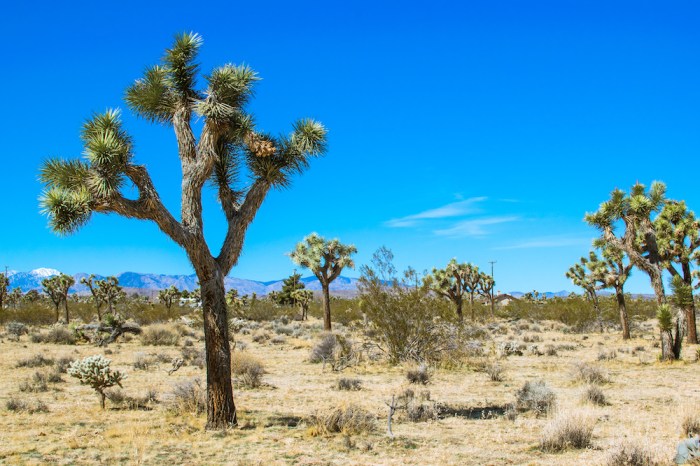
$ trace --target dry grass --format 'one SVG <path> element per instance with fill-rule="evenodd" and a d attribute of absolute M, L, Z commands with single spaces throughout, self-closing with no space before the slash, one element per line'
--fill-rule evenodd
<path fill-rule="evenodd" d="M 332 390 L 340 375 L 308 360 L 312 348 L 323 335 L 318 319 L 299 324 L 310 340 L 290 335 L 284 345 L 253 343 L 252 336 L 266 325 L 252 326 L 250 333 L 234 335 L 249 348 L 244 352 L 264 364 L 266 386 L 252 390 L 233 389 L 241 428 L 222 433 L 204 431 L 206 416 L 203 409 L 205 370 L 190 362 L 168 376 L 170 365 L 157 359 L 182 358 L 182 346 L 144 346 L 138 338 L 110 346 L 113 368 L 129 373 L 122 393 L 135 398 L 145 397 L 151 388 L 159 394 L 157 403 L 150 403 L 149 410 L 120 408 L 101 411 L 92 390 L 69 379 L 45 392 L 22 393 L 18 386 L 39 371 L 52 371 L 60 362 L 103 353 L 103 349 L 80 342 L 74 345 L 3 340 L 0 345 L 0 464 L 243 464 L 442 465 L 522 464 L 533 465 L 605 465 L 614 452 L 622 449 L 620 439 L 638 439 L 661 465 L 671 463 L 678 442 L 684 435 L 683 419 L 700 402 L 698 365 L 694 362 L 696 346 L 684 346 L 684 362 L 659 363 L 653 343 L 658 334 L 653 322 L 624 343 L 618 335 L 591 333 L 585 341 L 579 333 L 562 333 L 563 327 L 550 322 L 528 323 L 530 335 L 535 324 L 540 327 L 541 349 L 551 345 L 558 351 L 556 357 L 511 354 L 507 360 L 507 380 L 497 384 L 468 364 L 454 369 L 436 368 L 431 371 L 430 404 L 472 408 L 504 406 L 514 401 L 515 392 L 528 381 L 544 380 L 555 394 L 559 413 L 570 413 L 580 408 L 582 392 L 587 386 L 571 377 L 571 368 L 581 361 L 593 361 L 611 382 L 603 386 L 608 405 L 588 407 L 598 419 L 588 449 L 569 448 L 555 454 L 539 449 L 542 432 L 552 419 L 525 411 L 511 421 L 502 416 L 480 419 L 457 415 L 426 417 L 427 422 L 413 423 L 402 410 L 394 419 L 394 440 L 386 438 L 387 402 L 410 386 L 405 376 L 410 365 L 391 366 L 380 360 L 367 359 L 343 371 L 342 377 L 362 380 L 362 390 Z M 328 411 L 352 404 L 372 416 L 377 429 L 346 442 L 342 433 L 311 438 L 309 426 L 300 421 L 326 406 Z M 499 345 L 515 334 L 514 324 L 498 320 L 493 342 L 485 343 L 484 355 L 496 355 Z M 204 348 L 200 329 L 195 327 L 189 352 L 193 362 Z M 132 368 L 138 352 L 149 356 L 158 351 L 156 362 L 139 371 Z M 18 362 L 38 356 L 52 361 L 38 367 L 16 367 Z M 175 387 L 199 379 L 201 384 L 183 392 L 189 396 L 177 396 Z M 601 348 L 618 352 L 615 359 L 596 361 Z M 348 337 L 360 342 L 362 335 L 346 329 Z M 646 347 L 646 351 L 620 352 L 622 348 Z M 34 410 L 41 402 L 49 412 Z"/>
<path fill-rule="evenodd" d="M 570 448 L 577 449 L 584 449 L 591 445 L 595 423 L 595 418 L 593 414 L 583 411 L 578 411 L 569 413 L 563 413 L 546 425 L 540 440 L 540 447 L 543 451 L 550 452 L 559 452 Z"/>

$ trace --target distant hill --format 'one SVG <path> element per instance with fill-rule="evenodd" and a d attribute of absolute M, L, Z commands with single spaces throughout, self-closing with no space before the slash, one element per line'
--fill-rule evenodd
<path fill-rule="evenodd" d="M 124 272 L 117 275 L 120 285 L 129 291 L 153 296 L 159 290 L 174 286 L 181 290 L 185 289 L 191 291 L 199 286 L 196 275 L 172 275 L 129 272 Z M 45 278 L 60 274 L 61 272 L 55 269 L 41 268 L 26 272 L 8 271 L 10 288 L 19 288 L 24 292 L 34 289 L 38 291 L 42 289 L 41 281 Z M 225 277 L 225 289 L 235 289 L 242 295 L 255 293 L 261 297 L 272 291 L 281 291 L 283 279 L 264 282 L 231 277 Z M 357 294 L 357 279 L 341 276 L 331 284 L 330 290 L 333 295 L 350 297 Z M 88 288 L 80 283 L 80 279 L 90 275 L 85 273 L 74 274 L 76 284 L 71 288 L 71 292 L 81 294 L 89 293 Z M 307 288 L 314 291 L 321 291 L 320 282 L 313 276 L 300 279 Z M 104 276 L 96 275 L 96 279 L 104 279 Z"/>

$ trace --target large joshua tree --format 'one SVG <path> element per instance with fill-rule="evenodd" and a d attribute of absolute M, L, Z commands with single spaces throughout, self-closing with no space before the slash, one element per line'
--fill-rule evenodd
<path fill-rule="evenodd" d="M 324 330 L 331 331 L 331 315 L 329 286 L 337 278 L 345 267 L 354 268 L 354 260 L 350 257 L 358 251 L 354 245 L 344 245 L 337 239 L 327 240 L 315 233 L 312 233 L 296 246 L 295 250 L 289 253 L 290 257 L 294 263 L 311 270 L 318 279 L 322 288 L 322 305 L 324 312 Z"/>
<path fill-rule="evenodd" d="M 126 92 L 126 104 L 139 116 L 150 122 L 168 125 L 174 130 L 182 172 L 180 214 L 178 218 L 166 209 L 145 166 L 135 163 L 131 137 L 121 123 L 119 111 L 113 110 L 92 116 L 83 126 L 82 137 L 85 147 L 85 158 L 81 160 L 50 159 L 41 168 L 41 180 L 47 185 L 41 200 L 42 209 L 48 215 L 52 229 L 60 234 L 71 234 L 88 222 L 93 213 L 115 213 L 125 217 L 152 221 L 169 237 L 184 249 L 200 282 L 205 337 L 207 376 L 207 428 L 216 429 L 237 424 L 235 405 L 233 401 L 224 278 L 236 264 L 242 249 L 246 231 L 270 189 L 289 186 L 293 175 L 301 172 L 308 166 L 309 158 L 325 152 L 326 131 L 320 123 L 307 119 L 296 122 L 290 135 L 273 136 L 258 131 L 246 107 L 258 77 L 250 67 L 227 64 L 214 69 L 204 77 L 205 85 L 200 88 L 197 83 L 199 68 L 197 57 L 202 41 L 199 35 L 190 33 L 176 36 L 173 44 L 165 53 L 161 64 L 150 67 Z M 204 236 L 202 210 L 202 189 L 208 181 L 215 187 L 227 224 L 227 230 L 220 251 L 213 254 Z M 249 174 L 249 183 L 241 183 L 240 175 Z M 201 132 L 195 137 L 195 119 Z"/>
<path fill-rule="evenodd" d="M 56 322 L 59 322 L 59 308 L 61 303 L 63 303 L 65 312 L 65 318 L 67 325 L 69 321 L 68 294 L 70 289 L 75 283 L 74 277 L 61 273 L 60 275 L 56 275 L 42 280 L 42 286 L 44 290 L 54 304 L 56 315 Z"/>
<path fill-rule="evenodd" d="M 597 212 L 585 214 L 585 221 L 600 230 L 605 243 L 624 252 L 632 264 L 648 275 L 659 306 L 665 310 L 667 300 L 662 278 L 662 274 L 666 264 L 662 256 L 652 215 L 659 212 L 666 202 L 664 183 L 654 182 L 648 191 L 643 184 L 636 183 L 628 194 L 618 188 L 613 191 L 609 200 L 602 203 Z M 684 317 L 681 312 L 676 314 L 673 334 L 665 318 L 661 333 L 662 360 L 670 360 L 680 358 Z M 616 235 L 616 229 L 619 225 L 625 229 L 620 235 Z"/>

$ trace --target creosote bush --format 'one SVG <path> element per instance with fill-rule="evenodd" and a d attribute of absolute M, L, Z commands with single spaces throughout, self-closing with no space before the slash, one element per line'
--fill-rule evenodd
<path fill-rule="evenodd" d="M 231 356 L 231 365 L 232 373 L 237 376 L 240 383 L 244 386 L 250 388 L 256 388 L 261 386 L 262 382 L 262 377 L 265 373 L 264 367 L 261 361 L 249 354 L 244 352 L 233 352 Z"/>
<path fill-rule="evenodd" d="M 581 449 L 590 447 L 595 423 L 595 418 L 591 414 L 581 411 L 575 411 L 577 412 L 563 413 L 546 425 L 540 439 L 540 447 L 543 451 L 550 452 L 559 452 L 570 448 Z"/>
<path fill-rule="evenodd" d="M 515 409 L 520 412 L 533 411 L 538 416 L 549 413 L 555 408 L 556 402 L 556 394 L 548 387 L 544 381 L 529 381 L 524 384 L 522 388 L 516 392 L 516 396 Z"/>
<path fill-rule="evenodd" d="M 142 345 L 159 346 L 174 346 L 178 345 L 180 336 L 177 331 L 169 326 L 160 324 L 156 324 L 144 328 L 140 337 Z"/>
<path fill-rule="evenodd" d="M 430 373 L 426 365 L 423 364 L 414 369 L 409 369 L 406 375 L 409 382 L 413 384 L 425 384 L 429 383 L 430 379 Z"/>
<path fill-rule="evenodd" d="M 376 430 L 376 417 L 361 407 L 351 404 L 344 406 L 323 411 L 318 411 L 311 416 L 308 421 L 311 428 L 311 435 L 326 435 L 336 433 L 342 433 L 346 435 L 353 435 L 357 434 L 370 433 Z"/>
<path fill-rule="evenodd" d="M 68 374 L 78 379 L 81 384 L 89 386 L 95 390 L 99 396 L 102 409 L 105 409 L 105 401 L 106 397 L 105 390 L 116 385 L 122 387 L 121 382 L 126 378 L 126 374 L 119 371 L 113 371 L 110 367 L 111 361 L 101 355 L 94 355 L 74 362 L 69 365 Z"/>

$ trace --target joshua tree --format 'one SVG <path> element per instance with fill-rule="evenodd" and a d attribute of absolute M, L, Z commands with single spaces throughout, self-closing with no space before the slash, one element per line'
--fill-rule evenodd
<path fill-rule="evenodd" d="M 101 308 L 104 303 L 104 299 L 99 292 L 99 290 L 96 285 L 95 276 L 96 275 L 92 274 L 87 277 L 83 277 L 80 279 L 80 283 L 88 287 L 91 293 L 93 301 L 94 302 L 98 318 L 98 321 L 102 322 Z"/>
<path fill-rule="evenodd" d="M 8 277 L 4 274 L 0 274 L 0 310 L 2 310 L 6 302 L 9 286 L 9 281 Z"/>
<path fill-rule="evenodd" d="M 694 213 L 688 210 L 684 201 L 669 201 L 664 204 L 663 208 L 654 221 L 654 226 L 660 253 L 667 271 L 674 277 L 679 276 L 689 288 L 692 296 L 692 283 L 693 277 L 691 269 L 691 264 L 700 247 L 700 223 L 695 217 Z M 687 326 L 687 342 L 691 344 L 698 344 L 696 324 L 694 299 L 684 301 L 684 309 Z M 674 264 L 678 264 L 681 269 L 679 273 Z"/>
<path fill-rule="evenodd" d="M 457 315 L 460 321 L 463 319 L 463 299 L 465 294 L 469 293 L 470 303 L 471 321 L 475 320 L 473 303 L 474 295 L 477 291 L 482 278 L 477 267 L 471 264 L 465 263 L 458 263 L 454 257 L 444 269 L 433 268 L 432 273 L 424 278 L 424 284 L 434 292 L 445 297 L 454 303 Z"/>
<path fill-rule="evenodd" d="M 251 97 L 257 74 L 247 66 L 223 65 L 204 77 L 204 89 L 197 86 L 198 68 L 197 57 L 202 41 L 199 35 L 190 33 L 177 36 L 172 47 L 166 50 L 161 64 L 152 67 L 126 91 L 126 103 L 139 116 L 151 122 L 172 126 L 176 137 L 182 172 L 180 215 L 178 219 L 165 208 L 145 166 L 135 164 L 132 140 L 121 122 L 119 110 L 112 110 L 92 116 L 83 126 L 82 137 L 85 147 L 86 160 L 47 160 L 41 171 L 41 179 L 47 186 L 41 200 L 43 211 L 49 216 L 51 227 L 60 234 L 71 234 L 88 222 L 93 213 L 116 213 L 126 217 L 152 221 L 168 236 L 185 250 L 201 285 L 207 373 L 207 429 L 220 429 L 237 423 L 231 380 L 227 309 L 225 298 L 224 278 L 236 264 L 242 249 L 246 231 L 270 189 L 289 187 L 293 175 L 300 173 L 308 166 L 309 158 L 325 152 L 326 131 L 322 125 L 312 120 L 301 120 L 294 124 L 291 135 L 275 137 L 257 130 L 245 106 Z M 202 211 L 202 188 L 210 181 L 215 188 L 228 225 L 220 252 L 212 252 L 204 236 Z M 249 179 L 239 181 L 238 174 L 249 173 Z M 131 198 L 129 185 L 133 185 L 137 196 Z M 202 128 L 199 136 L 195 137 L 194 128 Z"/>
<path fill-rule="evenodd" d="M 74 278 L 69 275 L 63 274 L 59 274 L 42 280 L 42 286 L 44 290 L 54 304 L 56 315 L 56 322 L 59 322 L 59 307 L 62 302 L 64 306 L 66 323 L 69 323 L 68 296 L 69 289 L 75 284 Z"/>
<path fill-rule="evenodd" d="M 648 275 L 659 306 L 666 304 L 666 297 L 662 277 L 662 273 L 666 265 L 661 253 L 654 224 L 651 216 L 662 209 L 666 201 L 664 183 L 653 182 L 648 192 L 643 184 L 638 183 L 633 186 L 629 195 L 617 188 L 613 191 L 609 200 L 602 203 L 596 213 L 587 213 L 584 220 L 602 232 L 604 242 L 624 252 L 632 264 L 640 269 Z M 683 312 L 676 315 L 675 322 L 672 326 L 675 332 L 661 330 L 662 360 L 676 359 L 680 352 L 683 330 Z M 616 235 L 615 228 L 620 221 L 625 229 L 620 236 Z M 670 341 L 664 340 L 671 337 Z"/>
<path fill-rule="evenodd" d="M 294 301 L 298 305 L 301 310 L 301 321 L 306 320 L 308 316 L 308 311 L 309 305 L 313 298 L 313 291 L 306 289 L 297 289 L 291 292 L 291 296 Z"/>
<path fill-rule="evenodd" d="M 354 262 L 350 257 L 358 251 L 354 245 L 342 245 L 337 238 L 329 241 L 315 233 L 312 233 L 296 246 L 295 250 L 289 254 L 293 262 L 312 271 L 322 285 L 322 305 L 324 312 L 324 330 L 331 331 L 331 315 L 329 286 L 340 274 L 344 267 L 354 268 Z"/>
<path fill-rule="evenodd" d="M 493 294 L 493 290 L 495 283 L 492 277 L 484 272 L 479 274 L 480 277 L 478 286 L 477 293 L 485 299 L 487 303 L 491 304 L 492 318 L 494 313 L 493 308 L 493 301 L 494 297 Z"/>
<path fill-rule="evenodd" d="M 114 315 L 114 305 L 120 300 L 125 298 L 126 294 L 118 283 L 119 283 L 117 278 L 113 276 L 110 276 L 105 279 L 96 282 L 97 287 L 97 291 L 102 300 L 108 305 L 109 313 Z"/>
<path fill-rule="evenodd" d="M 620 250 L 612 246 L 606 245 L 604 241 L 596 241 L 602 249 L 602 258 L 598 259 L 592 252 L 591 259 L 588 265 L 594 277 L 600 284 L 600 288 L 613 288 L 615 292 L 623 335 L 623 339 L 630 339 L 630 334 L 629 321 L 624 293 L 624 284 L 630 275 L 633 264 L 625 261 L 624 253 Z"/>
<path fill-rule="evenodd" d="M 24 302 L 31 303 L 38 301 L 41 297 L 38 291 L 34 289 L 32 289 L 25 293 L 23 298 Z"/>
<path fill-rule="evenodd" d="M 575 285 L 581 287 L 584 291 L 588 299 L 592 302 L 596 316 L 596 320 L 599 327 L 600 332 L 603 332 L 603 326 L 602 319 L 597 292 L 600 288 L 598 284 L 598 276 L 594 268 L 599 263 L 599 259 L 594 251 L 591 251 L 588 258 L 581 257 L 580 262 L 573 265 L 566 273 L 566 277 L 572 280 Z"/>
<path fill-rule="evenodd" d="M 174 285 L 166 289 L 159 290 L 158 297 L 159 301 L 166 306 L 169 315 L 171 315 L 171 309 L 175 301 L 179 300 L 181 296 L 181 293 Z"/>
<path fill-rule="evenodd" d="M 22 290 L 18 287 L 14 287 L 11 292 L 7 293 L 7 301 L 8 305 L 11 305 L 15 309 L 21 303 L 23 299 L 23 295 Z"/>

